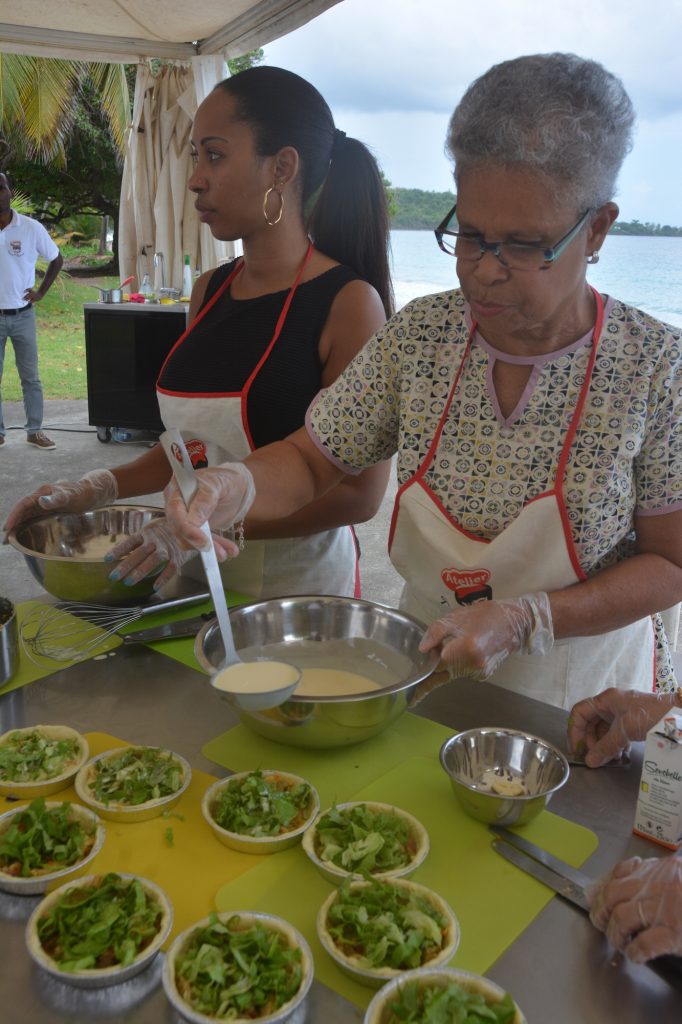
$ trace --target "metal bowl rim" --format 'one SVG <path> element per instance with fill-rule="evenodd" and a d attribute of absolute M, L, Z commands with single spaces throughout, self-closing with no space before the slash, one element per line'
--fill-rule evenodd
<path fill-rule="evenodd" d="M 245 603 L 228 610 L 231 616 L 261 606 L 276 603 L 310 601 L 333 602 L 370 608 L 376 608 L 390 613 L 392 617 L 404 620 L 424 632 L 426 627 L 419 619 L 391 606 L 358 598 L 354 598 L 332 595 L 289 595 Z M 302 704 L 335 704 L 349 701 L 360 702 L 370 700 L 400 692 L 415 685 L 434 671 L 440 657 L 433 651 L 425 654 L 425 658 L 432 663 L 430 669 L 417 680 L 413 677 L 372 691 L 342 695 L 298 696 L 294 693 L 287 701 Z M 215 666 L 210 663 L 203 650 L 203 642 L 208 632 L 214 630 L 217 620 L 213 618 L 203 625 L 195 638 L 194 647 L 194 655 L 200 667 L 209 674 L 215 672 Z"/>
<path fill-rule="evenodd" d="M 164 515 L 164 510 L 156 506 L 136 504 L 118 504 L 114 503 L 90 510 L 83 513 L 57 512 L 27 520 L 14 527 L 7 535 L 6 541 L 24 556 L 54 562 L 64 562 L 70 564 L 101 564 L 105 561 L 102 557 L 72 556 L 48 554 L 25 546 L 18 540 L 17 532 L 30 525 L 35 525 L 67 515 L 77 516 L 97 512 L 128 510 L 143 512 L 149 511 Z"/>
<path fill-rule="evenodd" d="M 494 799 L 503 799 L 521 803 L 546 797 L 552 794 L 562 787 L 568 780 L 570 773 L 570 769 L 567 758 L 560 750 L 547 740 L 526 731 L 501 727 L 488 726 L 474 728 L 460 732 L 450 737 L 441 745 L 439 756 L 441 766 L 451 780 L 469 791 L 482 796 L 488 796 Z M 458 741 L 473 735 L 485 735 L 489 733 L 502 734 L 508 736 L 516 736 L 538 743 L 556 757 L 563 769 L 563 775 L 561 779 L 555 786 L 537 793 L 514 796 L 510 796 L 487 792 L 477 788 L 472 784 L 454 774 L 447 765 L 445 760 L 448 749 Z"/>

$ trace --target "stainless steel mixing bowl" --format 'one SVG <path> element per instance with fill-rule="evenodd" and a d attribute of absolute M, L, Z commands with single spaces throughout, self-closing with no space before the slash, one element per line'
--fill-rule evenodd
<path fill-rule="evenodd" d="M 105 555 L 118 543 L 138 531 L 153 519 L 164 515 L 163 509 L 140 505 L 113 505 L 82 513 L 58 513 L 25 522 L 16 527 L 8 536 L 9 543 L 23 555 L 34 578 L 47 592 L 64 601 L 90 602 L 111 605 L 135 604 L 151 594 L 155 577 L 161 569 L 134 586 L 125 586 L 122 581 L 112 582 L 107 578 L 114 565 L 104 561 Z"/>
<path fill-rule="evenodd" d="M 420 622 L 396 610 L 367 601 L 333 596 L 296 596 L 268 600 L 233 609 L 230 613 L 236 649 L 245 661 L 267 656 L 294 663 L 300 668 L 340 668 L 368 677 L 381 686 L 358 694 L 339 696 L 294 696 L 279 707 L 253 713 L 238 708 L 242 722 L 261 735 L 278 742 L 301 747 L 328 748 L 352 745 L 382 732 L 404 712 L 417 685 L 435 669 L 438 659 L 435 653 L 424 654 L 417 649 L 425 628 Z M 204 670 L 213 673 L 223 660 L 223 647 L 216 621 L 211 621 L 196 635 L 195 656 Z"/>
<path fill-rule="evenodd" d="M 569 776 L 569 767 L 565 756 L 553 745 L 533 735 L 511 729 L 491 728 L 476 728 L 458 734 L 445 741 L 440 752 L 440 763 L 450 779 L 453 791 L 459 803 L 470 816 L 490 824 L 522 826 L 541 812 L 554 792 L 563 786 Z M 517 795 L 511 795 L 502 791 L 514 782 L 522 783 L 525 793 Z M 496 792 L 490 788 L 497 782 L 500 791 Z"/>

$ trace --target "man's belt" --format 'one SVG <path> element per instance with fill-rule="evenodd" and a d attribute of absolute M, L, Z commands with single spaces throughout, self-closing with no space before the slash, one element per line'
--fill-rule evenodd
<path fill-rule="evenodd" d="M 19 308 L 5 309 L 0 308 L 0 315 L 9 316 L 15 315 L 28 309 L 32 307 L 32 303 L 28 302 L 25 306 Z"/>

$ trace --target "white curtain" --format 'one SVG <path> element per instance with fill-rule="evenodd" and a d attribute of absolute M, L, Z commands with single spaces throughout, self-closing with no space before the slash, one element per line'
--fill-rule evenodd
<path fill-rule="evenodd" d="M 207 226 L 200 223 L 194 207 L 194 197 L 186 187 L 192 169 L 189 143 L 193 117 L 200 102 L 228 72 L 222 55 L 193 57 L 190 64 L 164 65 L 156 76 L 146 62 L 138 65 L 132 119 L 123 173 L 119 222 L 119 255 L 122 280 L 134 273 L 137 280 L 131 287 L 139 290 L 144 274 L 148 273 L 157 294 L 162 286 L 181 289 L 184 255 L 189 254 L 192 270 L 206 271 L 236 254 L 235 245 L 214 239 Z"/>

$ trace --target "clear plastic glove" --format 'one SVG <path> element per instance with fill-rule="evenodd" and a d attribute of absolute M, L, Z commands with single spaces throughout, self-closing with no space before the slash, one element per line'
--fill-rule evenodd
<path fill-rule="evenodd" d="M 188 510 L 173 478 L 164 492 L 168 525 L 182 546 L 200 550 L 208 544 L 201 527 L 207 521 L 213 529 L 230 526 L 244 519 L 255 498 L 255 485 L 251 473 L 243 463 L 226 463 L 220 466 L 196 470 L 197 489 Z"/>
<path fill-rule="evenodd" d="M 599 767 L 620 756 L 633 741 L 644 740 L 649 729 L 667 713 L 676 703 L 674 694 L 657 694 L 635 690 L 622 690 L 610 688 L 593 697 L 582 700 L 573 707 L 569 715 L 568 732 L 569 745 L 572 750 L 585 755 L 585 763 L 590 767 Z"/>
<path fill-rule="evenodd" d="M 682 858 L 671 855 L 660 859 L 653 858 L 644 860 L 638 857 L 618 863 L 605 878 L 598 880 L 587 894 L 591 906 L 590 917 L 595 926 L 604 932 L 613 946 L 634 962 L 641 963 L 664 954 L 682 955 Z"/>
<path fill-rule="evenodd" d="M 122 559 L 109 575 L 112 581 L 123 580 L 125 585 L 131 586 L 158 570 L 160 565 L 166 565 L 154 583 L 154 589 L 158 590 L 175 575 L 183 564 L 196 555 L 195 549 L 185 547 L 171 531 L 165 519 L 158 518 L 147 524 L 138 534 L 132 535 L 119 543 L 105 557 L 106 562 Z M 239 554 L 239 547 L 230 539 L 213 535 L 218 561 L 222 562 Z"/>
<path fill-rule="evenodd" d="M 435 648 L 439 650 L 442 664 L 449 670 L 451 678 L 466 676 L 480 680 L 488 679 L 510 653 L 517 652 L 524 654 L 545 654 L 551 649 L 553 642 L 552 615 L 548 596 L 544 591 L 515 598 L 480 602 L 458 608 L 429 626 L 420 644 L 420 650 L 427 651 Z"/>
<path fill-rule="evenodd" d="M 118 498 L 118 485 L 116 479 L 108 469 L 97 469 L 86 474 L 80 479 L 74 482 L 62 481 L 44 485 L 34 492 L 21 500 L 11 509 L 4 527 L 6 534 L 21 522 L 53 512 L 83 512 L 113 503 Z"/>

